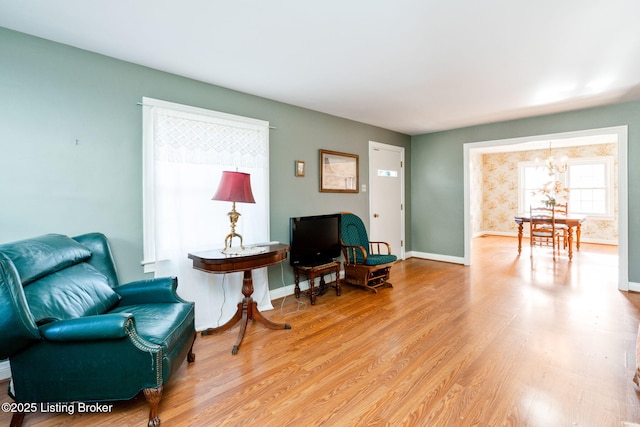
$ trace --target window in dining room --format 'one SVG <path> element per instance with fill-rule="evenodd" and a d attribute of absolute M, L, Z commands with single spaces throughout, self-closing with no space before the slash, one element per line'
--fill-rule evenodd
<path fill-rule="evenodd" d="M 569 189 L 569 206 L 571 212 L 604 218 L 614 216 L 613 207 L 614 190 L 613 167 L 613 157 L 600 157 L 596 158 L 584 158 L 576 159 L 568 164 L 568 169 L 566 175 L 566 185 Z"/>
<path fill-rule="evenodd" d="M 593 158 L 581 158 L 567 159 L 567 169 L 565 173 L 557 173 L 550 176 L 547 168 L 543 167 L 537 162 L 519 162 L 519 211 L 523 212 L 528 210 L 530 206 L 539 206 L 542 202 L 539 191 L 548 181 L 553 180 L 561 182 L 564 187 L 568 188 L 568 204 L 570 213 L 583 214 L 603 219 L 614 218 L 614 207 L 615 188 L 613 175 L 614 167 L 613 157 L 608 156 Z"/>
<path fill-rule="evenodd" d="M 541 187 L 550 179 L 548 172 L 545 168 L 541 168 L 537 162 L 523 162 L 519 164 L 519 190 L 520 195 L 519 199 L 519 211 L 522 212 L 528 211 L 530 207 L 540 206 L 541 202 L 536 194 Z"/>

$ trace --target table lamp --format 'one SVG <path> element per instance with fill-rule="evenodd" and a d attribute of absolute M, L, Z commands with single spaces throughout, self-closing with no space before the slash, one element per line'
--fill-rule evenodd
<path fill-rule="evenodd" d="M 225 201 L 232 201 L 232 209 L 228 214 L 230 220 L 231 232 L 225 237 L 225 247 L 222 253 L 233 253 L 238 252 L 231 249 L 232 237 L 238 237 L 240 241 L 240 249 L 245 250 L 242 241 L 242 236 L 235 232 L 235 227 L 241 213 L 237 212 L 235 206 L 236 202 L 249 203 L 256 203 L 252 193 L 249 174 L 240 172 L 224 171 L 218 188 L 212 200 Z"/>

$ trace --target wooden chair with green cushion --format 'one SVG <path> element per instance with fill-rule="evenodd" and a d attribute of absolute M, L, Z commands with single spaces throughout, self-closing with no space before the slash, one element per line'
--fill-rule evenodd
<path fill-rule="evenodd" d="M 363 287 L 377 293 L 377 288 L 384 286 L 393 287 L 388 281 L 390 269 L 397 259 L 396 255 L 392 255 L 390 245 L 385 242 L 373 242 L 369 240 L 364 224 L 358 216 L 350 213 L 344 213 L 341 219 L 341 237 L 344 260 L 345 277 L 343 282 L 353 285 Z"/>

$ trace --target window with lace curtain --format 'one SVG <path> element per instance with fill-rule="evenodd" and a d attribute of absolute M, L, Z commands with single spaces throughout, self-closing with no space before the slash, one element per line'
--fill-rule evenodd
<path fill-rule="evenodd" d="M 144 264 L 145 272 L 155 272 L 156 276 L 177 276 L 179 281 L 178 293 L 184 298 L 196 303 L 196 330 L 219 326 L 234 314 L 237 302 L 236 295 L 242 296 L 240 291 L 242 278 L 240 273 L 221 275 L 203 273 L 192 268 L 188 253 L 224 247 L 224 240 L 229 231 L 229 219 L 227 214 L 232 204 L 213 200 L 223 170 L 236 170 L 250 174 L 255 204 L 238 204 L 237 209 L 242 215 L 237 227 L 245 244 L 269 242 L 268 122 L 143 97 L 143 206 Z M 262 310 L 271 308 L 270 304 L 266 271 L 257 270 L 254 274 L 254 297 Z"/>

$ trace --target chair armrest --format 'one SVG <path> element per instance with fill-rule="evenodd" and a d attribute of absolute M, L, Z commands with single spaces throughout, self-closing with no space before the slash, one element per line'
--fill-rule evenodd
<path fill-rule="evenodd" d="M 380 250 L 381 246 L 386 248 L 387 252 L 386 254 L 381 254 L 383 255 L 391 255 L 391 250 L 390 245 L 386 242 L 380 242 L 376 241 L 372 242 L 371 241 L 369 242 L 370 246 L 370 253 L 375 254 L 373 253 L 380 255 L 381 253 Z"/>
<path fill-rule="evenodd" d="M 125 305 L 129 305 L 155 303 L 168 303 L 185 302 L 176 294 L 177 284 L 177 278 L 173 277 L 158 278 L 131 282 L 114 288 L 114 289 L 121 297 L 120 306 Z"/>
<path fill-rule="evenodd" d="M 367 253 L 364 247 L 360 246 L 352 245 L 342 245 L 343 252 L 346 264 L 358 264 L 366 262 L 367 258 Z"/>
<path fill-rule="evenodd" d="M 108 314 L 82 317 L 52 322 L 44 325 L 40 327 L 41 334 L 46 340 L 62 342 L 94 340 L 119 339 L 127 336 L 127 324 L 133 320 L 133 315 L 126 313 L 112 313 Z"/>
<path fill-rule="evenodd" d="M 0 252 L 0 332 L 0 360 L 9 357 L 42 338 L 38 329 L 25 297 L 24 290 L 18 272 L 13 263 L 7 256 Z"/>

